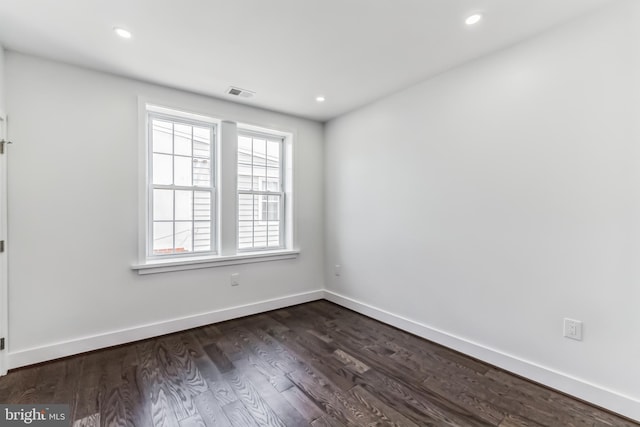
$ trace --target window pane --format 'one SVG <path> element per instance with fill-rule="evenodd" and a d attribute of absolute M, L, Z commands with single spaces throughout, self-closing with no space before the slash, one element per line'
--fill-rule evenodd
<path fill-rule="evenodd" d="M 193 186 L 210 186 L 211 174 L 210 163 L 208 159 L 193 158 Z"/>
<path fill-rule="evenodd" d="M 193 155 L 199 157 L 207 159 L 211 159 L 211 128 L 205 128 L 199 127 L 193 126 Z"/>
<path fill-rule="evenodd" d="M 254 166 L 253 171 L 254 181 L 254 186 L 253 191 L 265 191 L 266 187 L 266 167 L 262 166 Z"/>
<path fill-rule="evenodd" d="M 266 139 L 253 138 L 253 164 L 265 166 L 266 164 Z"/>
<path fill-rule="evenodd" d="M 270 221 L 278 221 L 280 218 L 280 196 L 268 196 L 268 214 L 267 219 Z"/>
<path fill-rule="evenodd" d="M 261 208 L 261 204 L 265 197 L 260 195 L 254 195 L 254 219 L 259 221 L 254 221 L 253 238 L 253 243 L 254 247 L 266 247 L 267 239 L 267 225 L 266 221 L 262 221 L 260 216 L 258 215 Z"/>
<path fill-rule="evenodd" d="M 254 247 L 259 248 L 267 246 L 267 222 L 258 222 L 254 224 Z"/>
<path fill-rule="evenodd" d="M 191 156 L 192 154 L 192 147 L 191 143 L 192 139 L 192 127 L 187 125 L 176 123 L 174 126 L 174 154 L 177 154 Z"/>
<path fill-rule="evenodd" d="M 280 190 L 280 180 L 276 178 L 268 178 L 268 180 L 266 184 L 266 191 L 279 192 Z"/>
<path fill-rule="evenodd" d="M 171 185 L 173 181 L 172 155 L 157 154 L 153 154 L 153 183 L 163 185 Z"/>
<path fill-rule="evenodd" d="M 251 166 L 247 166 L 239 163 L 238 168 L 238 189 L 243 190 L 251 190 L 252 176 L 251 177 L 252 170 Z"/>
<path fill-rule="evenodd" d="M 281 143 L 274 141 L 267 141 L 267 166 L 274 167 L 279 167 L 280 161 L 280 149 Z"/>
<path fill-rule="evenodd" d="M 157 221 L 160 220 L 173 220 L 173 190 L 165 190 L 155 189 L 153 192 L 153 219 Z"/>
<path fill-rule="evenodd" d="M 211 192 L 194 192 L 194 220 L 209 220 L 211 217 Z"/>
<path fill-rule="evenodd" d="M 239 221 L 239 245 L 238 245 L 240 249 L 247 249 L 253 247 L 253 221 Z"/>
<path fill-rule="evenodd" d="M 194 222 L 194 251 L 211 251 L 211 223 L 207 221 L 208 222 Z"/>
<path fill-rule="evenodd" d="M 175 172 L 175 180 L 174 184 L 180 186 L 192 186 L 192 160 L 190 157 L 186 157 L 174 156 Z"/>
<path fill-rule="evenodd" d="M 192 252 L 192 236 L 193 224 L 190 220 L 189 222 L 175 222 L 175 253 Z"/>
<path fill-rule="evenodd" d="M 238 146 L 239 152 L 247 156 L 251 156 L 252 152 L 252 139 L 249 137 L 240 135 L 238 139 Z"/>
<path fill-rule="evenodd" d="M 156 255 L 168 254 L 173 253 L 173 222 L 154 222 L 153 227 L 153 253 Z"/>
<path fill-rule="evenodd" d="M 259 196 L 260 203 L 259 208 L 260 214 L 259 218 L 262 222 L 267 220 L 268 212 L 268 200 L 267 196 Z"/>
<path fill-rule="evenodd" d="M 268 247 L 280 247 L 280 231 L 279 222 L 269 222 L 268 229 Z"/>
<path fill-rule="evenodd" d="M 254 221 L 256 221 L 260 220 L 261 203 L 263 198 L 263 196 L 259 195 L 254 195 L 253 198 L 253 215 Z"/>
<path fill-rule="evenodd" d="M 280 169 L 268 167 L 267 170 L 267 176 L 266 191 L 270 191 L 279 192 L 280 190 Z"/>
<path fill-rule="evenodd" d="M 238 219 L 241 221 L 253 221 L 254 218 L 253 195 L 249 194 L 239 194 L 238 211 Z"/>
<path fill-rule="evenodd" d="M 173 131 L 172 126 L 174 125 L 170 122 L 163 121 L 156 119 L 152 119 L 152 134 L 153 152 L 159 153 L 163 153 L 172 154 L 172 137 Z"/>
<path fill-rule="evenodd" d="M 177 190 L 175 193 L 175 220 L 193 220 L 193 191 L 186 191 Z"/>

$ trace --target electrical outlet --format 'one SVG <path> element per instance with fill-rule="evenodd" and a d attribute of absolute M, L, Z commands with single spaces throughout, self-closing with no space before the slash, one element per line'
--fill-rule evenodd
<path fill-rule="evenodd" d="M 336 264 L 334 267 L 334 272 L 335 276 L 340 276 L 341 274 L 341 266 L 340 264 Z"/>
<path fill-rule="evenodd" d="M 237 286 L 240 284 L 239 281 L 239 273 L 234 273 L 232 274 L 231 275 L 231 286 Z"/>
<path fill-rule="evenodd" d="M 564 318 L 564 336 L 568 338 L 580 341 L 582 340 L 583 332 L 583 325 L 581 321 L 567 318 Z"/>

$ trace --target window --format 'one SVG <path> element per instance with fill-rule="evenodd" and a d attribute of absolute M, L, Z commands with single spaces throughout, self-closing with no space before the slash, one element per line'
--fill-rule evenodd
<path fill-rule="evenodd" d="M 177 110 L 140 102 L 140 172 L 139 261 L 132 268 L 144 274 L 245 263 L 295 258 L 299 252 L 294 248 L 293 199 L 293 134 Z"/>
<path fill-rule="evenodd" d="M 214 150 L 215 126 L 210 123 L 187 119 L 171 115 L 149 112 L 148 116 L 149 160 L 149 224 L 147 257 L 162 257 L 211 253 L 215 253 L 215 241 L 214 237 L 215 223 Z"/>
<path fill-rule="evenodd" d="M 261 250 L 279 248 L 283 247 L 283 233 L 284 207 L 285 197 L 283 189 L 283 137 L 270 134 L 245 131 L 240 131 L 238 137 L 238 165 L 237 172 L 238 194 L 238 250 Z"/>

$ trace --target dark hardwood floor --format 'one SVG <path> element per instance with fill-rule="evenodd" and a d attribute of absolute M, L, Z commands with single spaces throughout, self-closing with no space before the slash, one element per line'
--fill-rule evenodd
<path fill-rule="evenodd" d="M 325 301 L 319 301 L 226 322 L 12 371 L 0 380 L 0 403 L 70 403 L 75 426 L 315 426 L 361 426 L 386 425 L 411 426 L 639 426 L 631 422 L 452 351 Z"/>

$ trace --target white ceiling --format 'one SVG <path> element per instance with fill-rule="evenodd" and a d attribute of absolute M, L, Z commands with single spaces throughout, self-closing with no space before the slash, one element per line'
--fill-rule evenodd
<path fill-rule="evenodd" d="M 507 46 L 614 0 L 181 0 L 1 0 L 0 5 L 0 41 L 6 48 L 217 97 L 237 100 L 224 92 L 231 85 L 255 91 L 256 97 L 240 102 L 322 121 L 329 119 L 469 60 Z M 484 19 L 476 27 L 465 27 L 463 18 L 475 11 L 483 11 Z M 112 32 L 114 26 L 126 27 L 134 34 L 131 40 L 122 40 Z M 315 96 L 326 95 L 326 103 L 316 104 Z"/>

